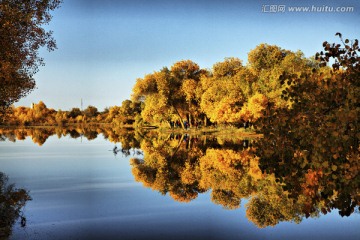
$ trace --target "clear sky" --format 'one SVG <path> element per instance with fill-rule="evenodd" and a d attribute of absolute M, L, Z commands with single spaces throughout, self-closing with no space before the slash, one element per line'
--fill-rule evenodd
<path fill-rule="evenodd" d="M 36 75 L 37 89 L 14 105 L 28 106 L 41 100 L 50 108 L 68 110 L 74 107 L 79 107 L 82 99 L 84 108 L 94 104 L 99 110 L 116 105 L 120 105 L 123 100 L 130 98 L 132 87 L 138 78 L 184 59 L 191 59 L 203 68 L 211 68 L 214 63 L 222 61 L 226 57 L 238 57 L 247 63 L 247 53 L 261 43 L 274 44 L 289 50 L 302 50 L 308 58 L 321 50 L 323 41 L 338 42 L 335 32 L 340 32 L 348 39 L 359 39 L 360 27 L 360 1 L 288 1 L 284 0 L 262 1 L 220 0 L 74 0 L 64 0 L 62 6 L 53 13 L 53 19 L 47 28 L 53 30 L 59 49 L 49 53 L 43 48 L 40 55 L 45 59 L 45 64 Z M 290 12 L 289 7 L 334 7 L 354 7 L 353 12 Z M 270 12 L 272 5 L 285 5 L 285 12 Z"/>

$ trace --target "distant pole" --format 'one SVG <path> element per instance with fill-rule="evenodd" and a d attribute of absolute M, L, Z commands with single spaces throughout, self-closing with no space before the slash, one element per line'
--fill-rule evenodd
<path fill-rule="evenodd" d="M 81 97 L 81 111 L 83 111 L 83 99 Z"/>

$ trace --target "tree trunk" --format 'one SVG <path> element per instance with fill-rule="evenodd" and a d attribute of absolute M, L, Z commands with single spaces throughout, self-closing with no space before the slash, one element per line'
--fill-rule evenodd
<path fill-rule="evenodd" d="M 188 119 L 188 123 L 190 127 L 192 127 L 191 120 L 192 120 L 190 111 L 188 115 L 189 116 Z"/>
<path fill-rule="evenodd" d="M 180 122 L 181 125 L 184 130 L 185 130 L 185 127 L 181 116 L 177 109 L 173 104 L 172 106 L 175 110 L 175 111 L 179 118 Z"/>

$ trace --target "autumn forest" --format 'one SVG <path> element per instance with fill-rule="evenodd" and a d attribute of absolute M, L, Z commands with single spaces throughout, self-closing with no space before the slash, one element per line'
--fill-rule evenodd
<path fill-rule="evenodd" d="M 358 114 L 358 98 L 359 88 L 357 78 L 359 73 L 358 40 L 352 41 L 346 40 L 341 44 L 331 44 L 327 42 L 323 43 L 324 50 L 309 58 L 305 58 L 301 51 L 293 52 L 273 45 L 261 44 L 249 52 L 247 65 L 237 58 L 227 58 L 222 62 L 215 63 L 211 69 L 201 69 L 197 64 L 190 60 L 183 60 L 138 79 L 133 89 L 131 100 L 124 100 L 121 106 L 114 106 L 107 108 L 101 112 L 94 106 L 89 106 L 85 109 L 76 108 L 66 111 L 47 108 L 43 102 L 36 103 L 29 107 L 10 107 L 2 112 L 2 125 L 29 126 L 59 126 L 89 124 L 110 124 L 114 126 L 149 126 L 171 128 L 178 127 L 184 129 L 194 127 L 216 126 L 220 125 L 237 127 L 250 126 L 258 132 L 263 133 L 263 129 L 268 122 L 275 128 L 296 123 L 310 127 L 312 131 L 316 129 L 331 129 L 347 136 L 352 136 L 356 138 Z M 342 36 L 338 34 L 342 42 Z M 333 65 L 328 66 L 330 61 Z"/>
<path fill-rule="evenodd" d="M 337 31 L 335 43 L 325 41 L 309 56 L 304 56 L 311 44 L 300 46 L 297 52 L 277 46 L 261 42 L 251 35 L 242 42 L 229 43 L 239 38 L 232 24 L 243 23 L 237 31 L 248 32 L 247 23 L 252 23 L 257 33 L 263 33 L 266 26 L 276 27 L 275 23 L 263 26 L 263 19 L 274 17 L 310 27 L 303 16 L 314 17 L 316 12 L 296 14 L 264 12 L 285 9 L 285 5 L 248 5 L 241 3 L 235 10 L 235 2 L 214 1 L 205 5 L 200 1 L 151 1 L 66 1 L 64 11 L 57 13 L 54 25 L 64 52 L 53 59 L 52 66 L 42 77 L 53 84 L 47 86 L 53 92 L 44 94 L 29 106 L 18 102 L 33 91 L 42 78 L 36 75 L 44 64 L 40 49 L 55 50 L 57 46 L 53 33 L 47 26 L 52 20 L 52 12 L 63 4 L 63 0 L 2 0 L 0 4 L 0 169 L 0 239 L 150 239 L 279 239 L 308 238 L 307 234 L 319 233 L 320 238 L 359 236 L 358 218 L 350 218 L 360 213 L 360 133 L 359 129 L 360 107 L 360 49 L 358 39 L 351 39 Z M 247 59 L 228 57 L 221 59 L 228 51 L 224 48 L 217 63 L 218 54 L 201 55 L 211 63 L 206 68 L 187 58 L 204 54 L 204 40 L 210 33 L 219 36 L 206 51 L 229 44 L 230 54 L 236 46 L 246 46 Z M 85 86 L 79 94 L 96 90 L 99 106 L 115 105 L 99 110 L 96 105 L 83 106 L 83 99 L 79 95 L 79 106 L 74 106 L 76 86 Z M 47 105 L 46 99 L 60 89 L 67 93 L 66 103 L 56 100 Z M 348 217 L 349 231 L 331 227 L 343 222 L 339 217 Z M 122 92 L 125 79 L 133 80 L 131 94 Z M 169 56 L 158 57 L 161 65 L 149 65 L 159 50 Z M 259 229 L 277 226 L 282 222 L 296 223 L 277 228 L 272 232 Z M 285 41 L 292 42 L 301 29 L 284 36 Z M 309 224 L 308 218 L 319 218 L 328 215 L 325 221 Z M 68 105 L 70 109 L 54 109 L 49 105 L 53 104 Z M 107 90 L 98 90 L 102 80 L 108 82 Z M 356 23 L 355 13 L 343 14 Z M 317 12 L 324 20 L 332 14 Z M 191 40 L 199 42 L 186 50 Z M 214 11 L 205 14 L 199 7 Z M 208 15 L 213 22 L 208 30 Z M 143 70 L 148 64 L 153 73 Z M 317 37 L 325 33 L 316 29 Z M 127 100 L 117 102 L 113 96 Z M 242 213 L 247 222 L 238 219 Z M 179 61 L 167 62 L 175 56 Z M 183 12 L 178 19 L 172 17 Z"/>
<path fill-rule="evenodd" d="M 227 209 L 240 208 L 242 198 L 250 199 L 246 206 L 247 217 L 259 227 L 273 226 L 282 221 L 300 222 L 304 218 L 318 216 L 338 208 L 340 216 L 348 216 L 355 211 L 360 202 L 359 193 L 359 102 L 360 88 L 359 84 L 360 68 L 358 41 L 343 40 L 341 34 L 337 34 L 342 44 L 323 43 L 324 50 L 307 59 L 300 51 L 292 52 L 273 45 L 261 44 L 249 52 L 247 65 L 237 58 L 227 58 L 222 62 L 215 63 L 211 69 L 201 69 L 195 62 L 184 60 L 137 79 L 131 99 L 123 101 L 121 106 L 110 107 L 101 112 L 92 105 L 83 110 L 76 108 L 66 111 L 49 109 L 42 101 L 30 107 L 8 107 L 3 115 L 1 138 L 16 141 L 31 136 L 34 142 L 41 145 L 52 135 L 78 137 L 83 136 L 90 140 L 101 134 L 111 142 L 121 143 L 121 148 L 113 148 L 113 154 L 132 155 L 131 164 L 135 180 L 150 188 L 181 202 L 189 202 L 200 194 L 211 189 L 211 200 Z M 235 129 L 250 128 L 230 135 L 220 132 L 227 128 Z M 203 135 L 207 129 L 219 129 L 216 135 Z M 30 126 L 48 126 L 45 130 Z M 160 128 L 160 132 L 148 129 Z M 18 129 L 10 126 L 27 127 Z"/>

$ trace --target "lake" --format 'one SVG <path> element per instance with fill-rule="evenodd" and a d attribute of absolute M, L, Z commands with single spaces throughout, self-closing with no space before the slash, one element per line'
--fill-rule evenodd
<path fill-rule="evenodd" d="M 28 191 L 32 199 L 26 203 L 23 213 L 26 218 L 26 226 L 21 228 L 19 220 L 13 225 L 11 239 L 204 239 L 356 239 L 360 236 L 359 185 L 351 179 L 353 185 L 345 181 L 337 182 L 340 176 L 331 174 L 329 181 L 325 170 L 317 171 L 309 168 L 290 165 L 284 171 L 281 164 L 267 166 L 258 150 L 260 140 L 245 136 L 234 137 L 205 135 L 200 133 L 158 135 L 151 132 L 144 133 L 128 130 L 107 130 L 97 129 L 89 131 L 76 129 L 11 129 L 1 131 L 0 152 L 0 171 L 9 176 L 9 182 Z M 286 172 L 294 167 L 305 170 Z M 337 165 L 329 165 L 333 170 L 341 168 Z M 326 185 L 332 186 L 334 181 L 334 187 L 329 190 Z M 360 178 L 356 171 L 355 179 Z"/>

